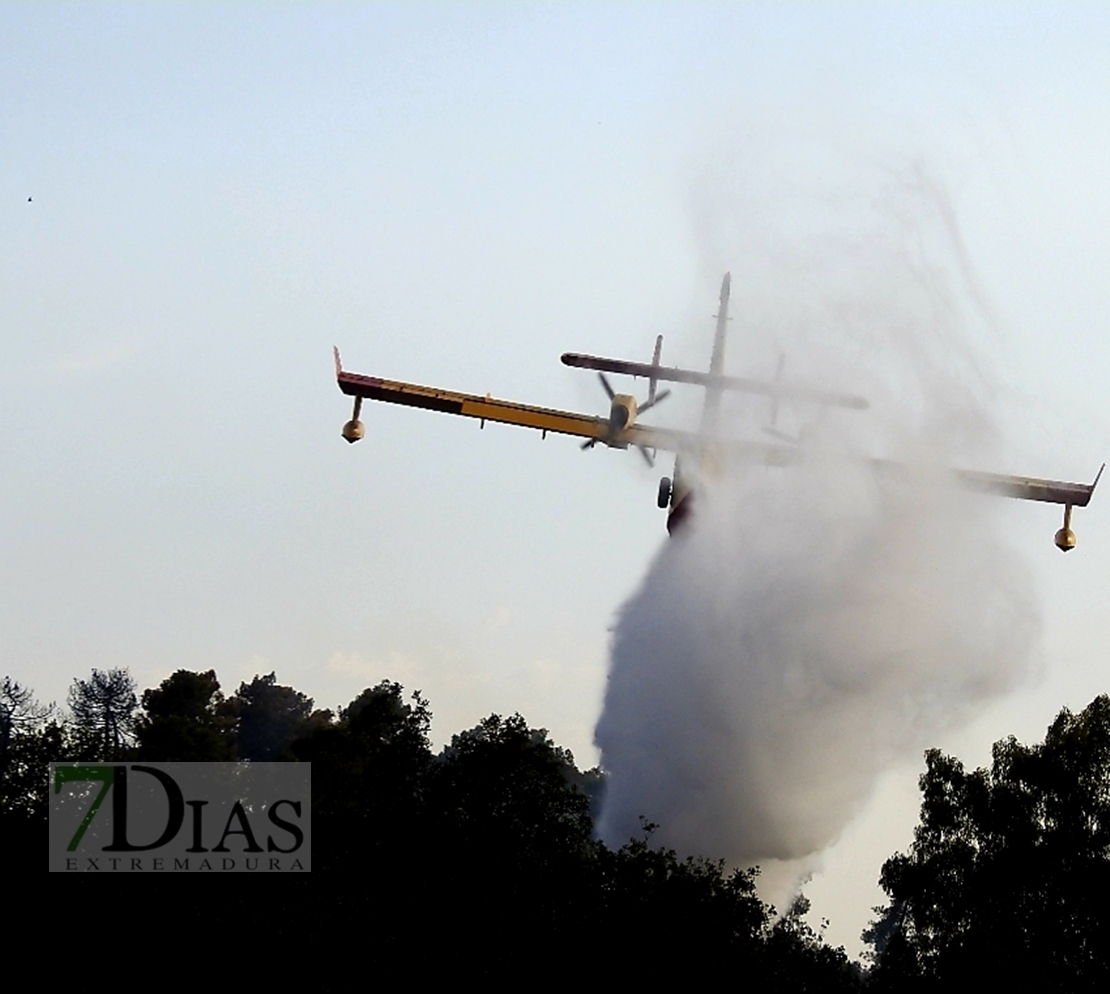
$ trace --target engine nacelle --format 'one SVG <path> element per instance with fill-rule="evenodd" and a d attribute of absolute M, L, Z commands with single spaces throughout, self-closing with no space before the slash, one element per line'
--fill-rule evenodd
<path fill-rule="evenodd" d="M 365 429 L 363 423 L 357 419 L 352 419 L 343 426 L 341 433 L 343 438 L 349 443 L 353 443 L 363 438 L 365 434 Z"/>
<path fill-rule="evenodd" d="M 617 394 L 612 398 L 609 422 L 609 430 L 614 436 L 634 424 L 637 416 L 637 404 L 634 398 L 629 395 Z"/>

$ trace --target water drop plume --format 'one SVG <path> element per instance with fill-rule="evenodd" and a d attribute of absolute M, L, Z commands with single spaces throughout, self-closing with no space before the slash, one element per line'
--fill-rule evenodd
<path fill-rule="evenodd" d="M 953 220 L 934 185 L 896 186 L 882 197 L 857 198 L 847 216 L 808 233 L 790 232 L 792 246 L 769 245 L 758 281 L 733 274 L 734 328 L 745 358 L 731 367 L 751 375 L 759 354 L 771 369 L 780 348 L 794 358 L 797 378 L 870 396 L 872 407 L 866 414 L 795 409 L 780 426 L 801 434 L 805 460 L 788 469 L 739 464 L 703 479 L 690 529 L 663 544 L 640 587 L 620 611 L 612 642 L 610 677 L 596 736 L 609 781 L 599 833 L 613 845 L 639 834 L 641 817 L 658 824 L 656 843 L 742 865 L 803 858 L 828 846 L 865 802 L 884 767 L 931 744 L 940 729 L 961 722 L 1023 678 L 1037 643 L 1038 610 L 1029 573 L 996 523 L 997 500 L 962 492 L 949 469 L 956 464 L 990 468 L 1001 438 L 989 415 L 990 388 L 973 341 L 982 322 L 962 281 L 962 253 L 943 250 Z M 724 433 L 740 436 L 758 434 L 766 398 L 733 398 Z M 875 455 L 899 463 L 897 471 L 876 471 Z"/>

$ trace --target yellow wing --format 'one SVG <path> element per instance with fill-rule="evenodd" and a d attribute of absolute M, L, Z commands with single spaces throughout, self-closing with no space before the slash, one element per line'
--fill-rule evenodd
<path fill-rule="evenodd" d="M 500 423 L 504 423 L 602 441 L 608 436 L 609 422 L 601 417 L 556 410 L 474 395 L 340 371 L 337 378 L 341 391 L 347 395 Z"/>

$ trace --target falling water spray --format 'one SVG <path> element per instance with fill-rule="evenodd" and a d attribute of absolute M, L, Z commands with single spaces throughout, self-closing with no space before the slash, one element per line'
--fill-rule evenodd
<path fill-rule="evenodd" d="M 659 825 L 653 841 L 684 853 L 727 859 L 734 866 L 804 858 L 830 845 L 867 799 L 886 766 L 929 745 L 941 729 L 961 723 L 1024 677 L 1038 636 L 1038 612 L 1029 573 L 996 526 L 997 501 L 959 490 L 949 469 L 989 459 L 998 447 L 981 360 L 974 356 L 975 304 L 961 288 L 961 256 L 943 251 L 952 211 L 937 208 L 937 187 L 918 184 L 896 211 L 872 212 L 818 232 L 779 269 L 769 266 L 748 283 L 734 270 L 737 318 L 731 333 L 749 358 L 758 350 L 803 356 L 798 375 L 823 386 L 862 393 L 873 400 L 865 415 L 800 410 L 793 412 L 804 458 L 789 469 L 737 464 L 703 478 L 691 525 L 661 547 L 639 588 L 618 613 L 604 709 L 595 733 L 610 780 L 599 832 L 612 845 L 641 834 L 641 818 Z M 722 413 L 722 433 L 740 436 L 760 431 L 758 402 L 748 398 Z M 876 473 L 875 455 L 899 463 L 897 472 Z"/>

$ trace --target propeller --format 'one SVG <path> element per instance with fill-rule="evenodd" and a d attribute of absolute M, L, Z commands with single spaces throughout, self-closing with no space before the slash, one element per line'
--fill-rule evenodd
<path fill-rule="evenodd" d="M 653 379 L 648 398 L 644 403 L 635 405 L 637 412 L 645 411 L 657 405 L 669 396 L 671 391 L 667 389 L 655 391 L 655 383 Z M 598 371 L 598 380 L 611 403 L 617 398 L 617 394 L 604 373 Z M 643 446 L 637 446 L 649 467 L 654 467 L 654 454 Z M 597 444 L 598 439 L 587 439 L 580 447 L 583 451 L 591 449 Z M 619 424 L 615 427 L 619 430 L 624 428 L 625 424 Z M 622 414 L 627 414 L 621 406 Z M 657 343 L 657 355 L 659 347 Z"/>
<path fill-rule="evenodd" d="M 638 411 L 642 412 L 655 406 L 669 396 L 671 392 L 669 389 L 663 389 L 650 398 L 643 404 L 638 406 Z"/>
<path fill-rule="evenodd" d="M 651 389 L 647 400 L 641 404 L 637 404 L 637 411 L 640 412 L 650 409 L 668 397 L 672 393 L 668 388 L 657 392 L 653 389 Z M 615 399 L 616 393 L 604 373 L 599 372 L 598 377 L 604 391 L 610 401 Z"/>

